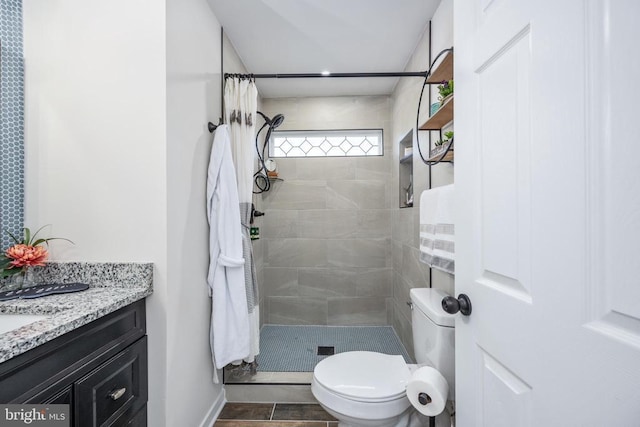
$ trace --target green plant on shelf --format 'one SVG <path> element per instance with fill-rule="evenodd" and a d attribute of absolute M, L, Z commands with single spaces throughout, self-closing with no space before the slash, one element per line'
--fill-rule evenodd
<path fill-rule="evenodd" d="M 450 142 L 453 137 L 454 134 L 453 131 L 448 131 L 444 133 L 445 138 L 443 139 L 445 140 L 439 140 L 434 143 L 435 146 L 438 147 L 446 144 Z"/>
<path fill-rule="evenodd" d="M 454 84 L 453 80 L 448 80 L 450 81 L 442 81 L 440 85 L 437 86 L 438 91 L 440 96 L 439 97 L 440 102 L 443 103 L 443 99 L 444 100 L 450 95 L 454 92 Z"/>

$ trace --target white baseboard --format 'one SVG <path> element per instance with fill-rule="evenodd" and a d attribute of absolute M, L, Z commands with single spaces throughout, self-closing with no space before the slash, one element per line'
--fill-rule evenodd
<path fill-rule="evenodd" d="M 213 426 L 224 406 L 227 401 L 226 396 L 226 392 L 224 388 L 223 388 L 217 399 L 213 403 L 199 427 L 213 427 Z"/>

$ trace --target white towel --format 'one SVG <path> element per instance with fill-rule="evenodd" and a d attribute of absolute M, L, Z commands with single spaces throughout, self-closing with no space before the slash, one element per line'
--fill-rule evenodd
<path fill-rule="evenodd" d="M 455 275 L 455 266 L 454 209 L 454 185 L 452 184 L 424 191 L 421 195 L 420 202 L 420 260 L 431 267 Z"/>
<path fill-rule="evenodd" d="M 218 382 L 217 369 L 223 368 L 226 364 L 245 358 L 250 354 L 249 319 L 244 274 L 244 264 L 241 225 L 236 176 L 230 146 L 230 140 L 227 125 L 221 125 L 216 129 L 210 159 L 207 184 L 207 212 L 210 229 L 210 264 L 207 280 L 212 301 L 212 313 L 210 335 L 210 342 L 214 367 L 214 382 Z"/>

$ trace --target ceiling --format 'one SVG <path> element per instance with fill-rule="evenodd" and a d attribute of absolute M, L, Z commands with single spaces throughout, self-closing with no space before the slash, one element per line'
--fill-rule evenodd
<path fill-rule="evenodd" d="M 403 71 L 440 0 L 208 0 L 209 4 L 250 73 L 318 73 L 325 71 L 349 73 L 354 72 L 388 72 Z M 391 94 L 398 78 L 317 78 L 313 79 L 257 79 L 257 86 L 264 98 L 288 97 Z M 424 71 L 429 65 L 425 63 L 422 69 L 409 71 Z"/>

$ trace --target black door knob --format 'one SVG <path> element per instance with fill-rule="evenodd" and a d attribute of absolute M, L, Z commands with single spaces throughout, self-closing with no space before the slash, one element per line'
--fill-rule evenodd
<path fill-rule="evenodd" d="M 444 297 L 442 301 L 442 306 L 445 312 L 452 314 L 456 314 L 459 310 L 463 315 L 467 316 L 471 314 L 472 308 L 471 302 L 468 296 L 464 294 L 459 294 L 457 299 L 451 296 Z"/>

